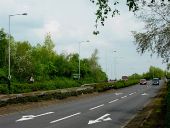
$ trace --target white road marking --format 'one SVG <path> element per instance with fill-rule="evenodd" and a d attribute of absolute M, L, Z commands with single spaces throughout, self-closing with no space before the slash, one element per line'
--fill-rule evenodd
<path fill-rule="evenodd" d="M 122 99 L 127 97 L 128 96 L 124 96 L 120 98 L 122 98 Z"/>
<path fill-rule="evenodd" d="M 79 115 L 82 113 L 80 112 L 78 113 L 76 113 L 72 115 L 59 119 L 52 121 L 49 123 L 53 123 L 61 121 L 65 119 L 67 119 L 74 116 Z"/>
<path fill-rule="evenodd" d="M 120 95 L 124 93 L 119 92 L 121 93 L 115 93 L 115 95 Z"/>
<path fill-rule="evenodd" d="M 88 124 L 92 125 L 91 124 L 95 124 L 95 123 L 98 123 L 103 121 L 110 121 L 110 120 L 113 120 L 110 117 L 107 117 L 107 116 L 109 116 L 110 114 L 105 114 L 105 115 L 103 115 L 103 116 L 95 120 L 89 120 Z M 106 118 L 107 117 L 107 118 Z"/>
<path fill-rule="evenodd" d="M 140 94 L 144 96 L 149 95 L 146 93 L 142 93 L 144 94 Z"/>
<path fill-rule="evenodd" d="M 118 101 L 120 99 L 116 99 L 114 100 L 107 103 L 112 103 Z"/>
<path fill-rule="evenodd" d="M 33 116 L 35 115 L 31 115 L 21 116 L 23 117 L 15 121 L 17 122 L 29 120 L 34 119 L 34 118 L 42 116 L 47 115 L 54 113 L 55 112 L 48 112 L 43 114 L 37 115 Z"/>
<path fill-rule="evenodd" d="M 128 95 L 133 95 L 135 93 L 131 93 Z"/>
<path fill-rule="evenodd" d="M 104 106 L 104 104 L 97 106 L 89 109 L 89 110 L 93 110 L 98 108 Z"/>

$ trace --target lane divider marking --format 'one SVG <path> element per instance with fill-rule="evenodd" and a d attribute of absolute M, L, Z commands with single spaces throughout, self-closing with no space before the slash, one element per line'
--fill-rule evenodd
<path fill-rule="evenodd" d="M 122 98 L 122 99 L 127 97 L 128 96 L 124 96 L 120 98 Z"/>
<path fill-rule="evenodd" d="M 72 115 L 64 117 L 65 118 L 61 118 L 50 122 L 50 123 L 54 123 L 67 119 L 77 115 L 80 115 L 82 113 L 80 112 L 78 113 L 76 113 Z"/>
<path fill-rule="evenodd" d="M 29 115 L 21 116 L 23 117 L 15 121 L 17 122 L 26 121 L 27 120 L 31 120 L 37 117 L 43 116 L 55 113 L 53 112 L 48 112 L 43 114 L 37 115 Z"/>
<path fill-rule="evenodd" d="M 93 110 L 98 108 L 104 106 L 104 104 L 97 106 L 89 109 L 89 110 Z"/>
<path fill-rule="evenodd" d="M 120 99 L 116 99 L 114 100 L 107 103 L 112 103 L 118 101 Z"/>
<path fill-rule="evenodd" d="M 133 95 L 135 93 L 131 93 L 128 95 Z"/>

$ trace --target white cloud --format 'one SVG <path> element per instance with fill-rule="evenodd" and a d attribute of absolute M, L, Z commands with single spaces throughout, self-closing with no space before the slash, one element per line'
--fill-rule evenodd
<path fill-rule="evenodd" d="M 57 34 L 57 36 L 61 36 L 61 27 L 60 23 L 54 20 L 50 20 L 52 21 L 47 21 L 43 26 L 42 28 L 36 28 L 33 30 L 35 34 L 36 35 L 40 38 L 45 37 L 43 36 L 47 33 L 50 33 L 52 37 L 55 37 Z"/>

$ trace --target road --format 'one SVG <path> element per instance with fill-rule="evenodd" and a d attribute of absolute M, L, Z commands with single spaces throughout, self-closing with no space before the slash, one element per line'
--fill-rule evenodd
<path fill-rule="evenodd" d="M 128 121 L 134 117 L 136 113 L 140 110 L 155 96 L 162 86 L 163 82 L 161 81 L 159 86 L 152 86 L 150 82 L 146 85 L 136 85 L 129 87 L 117 90 L 112 93 L 104 93 L 98 96 L 83 99 L 60 104 L 52 105 L 47 107 L 43 107 L 38 109 L 29 110 L 2 116 L 0 116 L 0 128 L 122 128 Z"/>

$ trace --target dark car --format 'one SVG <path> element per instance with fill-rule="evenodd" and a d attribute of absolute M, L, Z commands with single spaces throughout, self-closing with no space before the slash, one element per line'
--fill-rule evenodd
<path fill-rule="evenodd" d="M 140 79 L 140 85 L 146 85 L 147 83 L 146 79 Z"/>
<path fill-rule="evenodd" d="M 159 85 L 159 78 L 153 78 L 152 83 L 152 85 Z"/>

